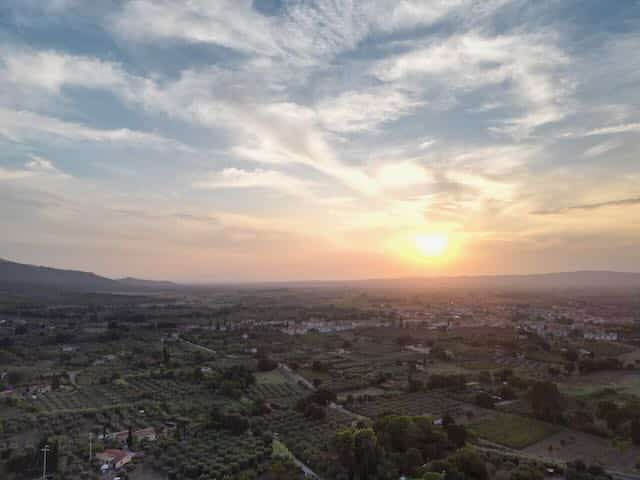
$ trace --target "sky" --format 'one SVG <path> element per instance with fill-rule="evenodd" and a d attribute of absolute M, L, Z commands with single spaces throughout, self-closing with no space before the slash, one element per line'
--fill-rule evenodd
<path fill-rule="evenodd" d="M 640 272 L 640 0 L 364 0 L 102 0 L 3 0 L 0 9 L 0 257 L 22 262 L 93 271 L 104 275 L 192 281 L 312 280 L 565 271 L 596 269 Z"/>

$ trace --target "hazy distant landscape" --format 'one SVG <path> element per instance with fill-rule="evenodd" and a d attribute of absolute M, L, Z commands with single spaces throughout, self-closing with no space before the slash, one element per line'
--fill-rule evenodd
<path fill-rule="evenodd" d="M 640 449 L 640 421 L 636 418 L 640 393 L 640 290 L 637 273 L 579 272 L 538 275 L 454 277 L 323 282 L 216 284 L 191 285 L 133 279 L 114 280 L 91 273 L 8 262 L 0 262 L 0 363 L 3 374 L 0 386 L 0 439 L 8 459 L 2 466 L 9 479 L 32 475 L 45 466 L 39 452 L 45 441 L 50 447 L 48 469 L 52 475 L 95 478 L 122 476 L 135 479 L 196 478 L 302 478 L 305 474 L 325 478 L 397 478 L 403 471 L 418 479 L 463 470 L 466 478 L 635 478 Z M 368 468 L 351 452 L 356 438 L 367 438 Z"/>
<path fill-rule="evenodd" d="M 340 285 L 368 288 L 448 288 L 493 289 L 540 289 L 544 290 L 559 289 L 630 289 L 636 291 L 640 288 L 640 273 L 633 273 L 602 271 L 582 271 L 527 275 L 494 275 L 474 276 L 368 279 L 349 281 L 271 282 L 272 285 L 308 287 L 336 287 Z M 120 279 L 111 279 L 87 272 L 64 270 L 18 263 L 0 259 L 0 283 L 9 286 L 26 285 L 56 287 L 67 289 L 101 291 L 116 291 L 130 289 L 174 289 L 200 286 L 204 288 L 208 284 L 180 284 L 167 281 L 147 280 L 128 277 Z M 270 282 L 253 283 L 243 282 L 236 285 L 264 285 Z"/>

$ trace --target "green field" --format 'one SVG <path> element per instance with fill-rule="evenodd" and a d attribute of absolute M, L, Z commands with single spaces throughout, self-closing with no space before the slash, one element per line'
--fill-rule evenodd
<path fill-rule="evenodd" d="M 615 371 L 597 372 L 589 375 L 580 377 L 580 381 L 568 382 L 558 385 L 563 394 L 578 398 L 600 398 L 604 396 L 608 393 L 617 392 L 617 394 L 636 395 L 640 395 L 640 375 L 634 372 L 624 371 Z"/>
<path fill-rule="evenodd" d="M 495 417 L 484 420 L 470 426 L 471 431 L 479 437 L 511 448 L 521 449 L 533 444 L 559 431 L 558 427 L 527 417 L 508 414 L 502 414 Z"/>
<path fill-rule="evenodd" d="M 289 450 L 280 440 L 274 439 L 272 445 L 272 456 L 276 458 L 287 458 L 289 459 L 294 457 Z"/>

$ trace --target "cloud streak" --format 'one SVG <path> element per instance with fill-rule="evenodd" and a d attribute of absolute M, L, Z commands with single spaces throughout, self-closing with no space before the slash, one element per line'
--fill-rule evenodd
<path fill-rule="evenodd" d="M 75 122 L 67 122 L 53 117 L 41 115 L 30 111 L 20 111 L 0 108 L 0 135 L 14 142 L 39 141 L 48 138 L 60 139 L 67 141 L 107 143 L 137 145 L 161 149 L 166 148 L 188 152 L 193 150 L 179 142 L 151 133 L 137 131 L 126 128 L 113 129 L 109 130 L 92 128 Z"/>
<path fill-rule="evenodd" d="M 610 207 L 619 207 L 640 205 L 640 196 L 634 197 L 607 201 L 591 203 L 587 203 L 551 209 L 538 210 L 531 213 L 535 215 L 555 215 L 568 213 L 572 211 L 587 211 Z"/>

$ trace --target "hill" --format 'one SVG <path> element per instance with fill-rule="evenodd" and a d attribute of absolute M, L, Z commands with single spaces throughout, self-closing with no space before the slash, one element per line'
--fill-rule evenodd
<path fill-rule="evenodd" d="M 305 282 L 275 282 L 276 285 L 296 287 L 332 287 L 344 285 L 363 288 L 416 289 L 445 288 L 541 290 L 558 289 L 640 289 L 640 273 L 631 273 L 607 271 L 579 271 L 569 272 L 523 275 L 495 275 L 374 279 L 347 281 Z M 73 270 L 67 270 L 19 263 L 0 259 L 0 284 L 18 286 L 44 286 L 69 290 L 112 292 L 134 290 L 164 290 L 180 288 L 182 286 L 171 282 L 147 280 L 130 277 L 115 280 L 88 272 Z"/>
<path fill-rule="evenodd" d="M 74 270 L 58 269 L 49 267 L 26 264 L 0 259 L 0 284 L 11 286 L 35 286 L 76 291 L 107 292 L 120 292 L 132 290 L 164 290 L 178 287 L 178 285 L 171 282 L 144 280 L 130 277 L 116 280 L 101 276 L 94 273 Z"/>
<path fill-rule="evenodd" d="M 47 267 L 19 263 L 0 259 L 0 283 L 12 285 L 22 285 L 43 286 L 63 289 L 89 291 L 113 291 L 122 290 L 123 286 L 117 281 L 88 272 L 73 270 L 65 270 Z"/>

